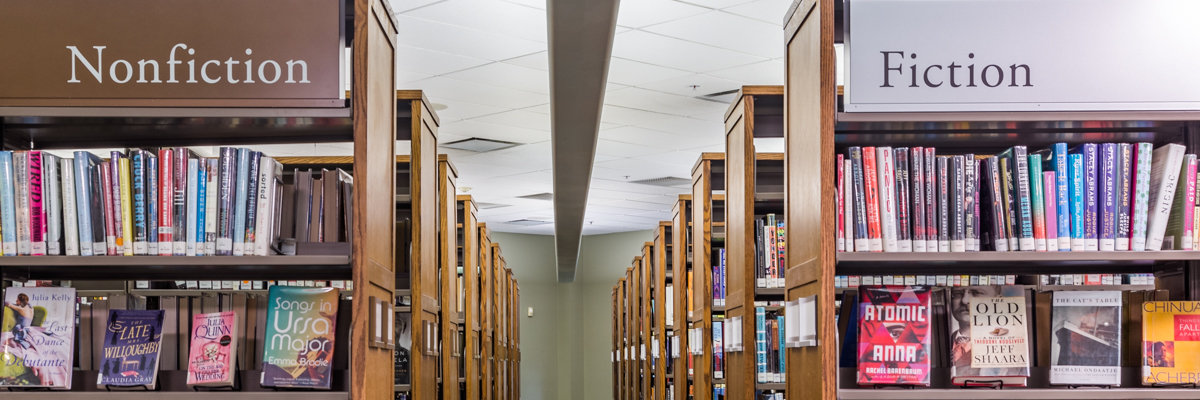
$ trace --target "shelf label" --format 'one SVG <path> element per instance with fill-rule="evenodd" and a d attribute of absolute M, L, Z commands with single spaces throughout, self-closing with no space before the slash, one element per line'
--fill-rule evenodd
<path fill-rule="evenodd" d="M 844 64 L 846 69 L 845 112 L 997 112 L 1024 111 L 1200 111 L 1200 75 L 1193 70 L 1200 62 L 1200 53 L 1193 51 L 1192 39 L 1200 37 L 1200 2 L 1185 0 L 1084 0 L 848 0 L 845 7 L 848 18 Z"/>
<path fill-rule="evenodd" d="M 345 85 L 344 6 L 342 0 L 185 0 L 165 2 L 158 0 L 109 0 L 101 2 L 83 2 L 72 0 L 0 0 L 0 37 L 19 38 L 0 42 L 0 106 L 199 107 L 345 107 Z"/>

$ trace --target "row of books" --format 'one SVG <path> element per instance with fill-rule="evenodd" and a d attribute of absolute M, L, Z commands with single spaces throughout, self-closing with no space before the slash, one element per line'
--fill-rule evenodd
<path fill-rule="evenodd" d="M 834 288 L 855 288 L 868 285 L 915 285 L 948 286 L 1001 285 L 1016 285 L 1017 275 L 937 275 L 933 276 L 919 275 L 873 276 L 843 276 L 835 276 Z M 1154 274 L 1055 274 L 1053 275 L 1039 275 L 1037 279 L 1043 285 L 1154 285 Z"/>
<path fill-rule="evenodd" d="M 42 151 L 0 152 L 0 250 L 5 256 L 28 255 L 178 255 L 270 255 L 281 253 L 280 238 L 294 238 L 297 242 L 348 241 L 352 177 L 343 171 L 294 172 L 292 184 L 285 185 L 282 165 L 270 157 L 246 148 L 222 147 L 218 158 L 204 158 L 187 148 L 113 150 L 107 160 L 87 151 L 75 151 L 73 160 Z"/>
<path fill-rule="evenodd" d="M 935 148 L 849 147 L 847 153 L 837 155 L 837 250 L 851 252 L 1078 251 L 1138 251 L 1200 248 L 1200 236 L 1194 234 L 1200 215 L 1196 210 L 1196 157 L 1179 144 L 1168 144 L 1153 150 L 1151 143 L 1084 143 L 1070 149 L 1064 142 L 1030 153 L 1025 146 L 1015 146 L 993 156 L 965 155 L 938 156 Z"/>
<path fill-rule="evenodd" d="M 756 337 L 755 344 L 757 372 L 756 381 L 760 383 L 784 383 L 786 374 L 784 336 L 782 330 L 786 325 L 782 313 L 776 310 L 767 311 L 765 307 L 755 307 L 755 324 Z"/>
<path fill-rule="evenodd" d="M 786 224 L 782 218 L 777 218 L 775 214 L 768 214 L 755 220 L 756 234 L 755 248 L 756 252 L 755 279 L 756 288 L 784 288 L 785 254 Z M 724 274 L 724 249 L 722 250 L 720 263 Z"/>
<path fill-rule="evenodd" d="M 261 350 L 262 373 L 260 383 L 264 387 L 328 389 L 330 385 L 339 300 L 338 290 L 331 288 L 298 288 L 273 286 L 265 303 L 265 314 L 257 319 L 250 306 L 243 311 L 189 312 L 202 310 L 199 303 L 161 304 L 158 310 L 126 310 L 122 304 L 101 308 L 78 306 L 75 289 L 40 287 L 7 289 L 4 296 L 3 327 L 0 337 L 5 368 L 0 368 L 0 387 L 71 389 L 74 367 L 98 370 L 98 388 L 137 387 L 155 390 L 159 369 L 186 369 L 188 386 L 233 386 L 240 357 L 248 357 L 246 349 L 239 350 L 248 333 Z M 179 341 L 181 360 L 171 353 L 168 367 L 161 366 L 164 351 L 174 351 L 174 346 L 164 347 L 164 340 Z M 90 348 L 75 350 L 77 332 L 80 345 Z M 265 323 L 285 320 L 289 323 Z"/>
<path fill-rule="evenodd" d="M 1005 386 L 1025 386 L 1032 366 L 1049 367 L 1050 385 L 1121 386 L 1121 366 L 1140 366 L 1143 385 L 1192 383 L 1200 368 L 1185 359 L 1200 349 L 1196 344 L 1193 321 L 1200 321 L 1200 302 L 1153 300 L 1166 298 L 1165 292 L 1061 291 L 1033 294 L 1021 285 L 966 286 L 938 289 L 925 285 L 862 286 L 848 318 L 856 325 L 843 342 L 842 366 L 856 365 L 859 385 L 929 385 L 932 368 L 940 363 L 933 359 L 947 359 L 954 386 L 993 386 L 1000 381 Z M 934 293 L 948 291 L 948 296 L 934 300 Z"/>
<path fill-rule="evenodd" d="M 344 290 L 353 290 L 353 281 L 344 280 L 326 281 L 300 280 L 293 280 L 289 281 L 181 281 L 165 282 L 135 281 L 135 289 L 192 290 L 222 290 L 235 291 L 266 290 L 272 286 L 311 287 L 319 288 L 324 287 L 331 287 Z M 11 287 L 53 287 L 62 286 L 52 281 L 29 281 L 23 282 L 13 281 Z"/>

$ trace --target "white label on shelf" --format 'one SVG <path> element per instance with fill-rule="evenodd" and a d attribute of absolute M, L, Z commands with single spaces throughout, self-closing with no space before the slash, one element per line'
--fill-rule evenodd
<path fill-rule="evenodd" d="M 1185 0 L 974 0 L 847 0 L 848 31 L 845 43 L 845 112 L 964 112 L 1166 110 L 1200 110 L 1200 74 L 1194 74 L 1194 66 L 1200 63 L 1200 53 L 1188 51 L 1192 38 L 1200 37 L 1200 2 Z M 1118 24 L 1098 24 L 1094 21 L 1122 21 Z M 953 32 L 953 40 L 947 40 L 946 32 Z M 1081 14 L 1087 18 L 1064 18 Z M 1153 18 L 1135 18 L 1152 14 Z"/>

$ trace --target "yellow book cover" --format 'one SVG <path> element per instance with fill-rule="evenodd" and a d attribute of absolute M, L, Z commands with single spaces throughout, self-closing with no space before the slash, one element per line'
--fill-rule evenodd
<path fill-rule="evenodd" d="M 1200 302 L 1195 301 L 1143 302 L 1143 362 L 1142 375 L 1144 384 L 1175 384 L 1200 382 L 1200 357 L 1195 356 L 1200 353 Z"/>
<path fill-rule="evenodd" d="M 121 244 L 121 250 L 125 256 L 130 256 L 134 255 L 133 246 L 133 233 L 132 206 L 130 172 L 130 160 L 127 158 L 121 158 L 118 165 L 120 174 L 119 181 L 121 201 L 122 225 L 122 230 L 124 239 Z"/>

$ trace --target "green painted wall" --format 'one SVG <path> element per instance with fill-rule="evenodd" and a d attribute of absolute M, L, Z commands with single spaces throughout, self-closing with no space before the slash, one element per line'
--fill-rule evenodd
<path fill-rule="evenodd" d="M 521 392 L 523 400 L 573 399 L 586 400 L 611 400 L 611 288 L 631 264 L 633 257 L 640 255 L 644 243 L 652 240 L 652 230 L 612 234 L 583 236 L 575 283 L 558 283 L 555 265 L 553 236 L 492 233 L 492 240 L 500 244 L 507 264 L 517 278 L 521 291 L 520 318 L 522 362 Z M 534 317 L 527 317 L 528 307 L 534 307 Z"/>

